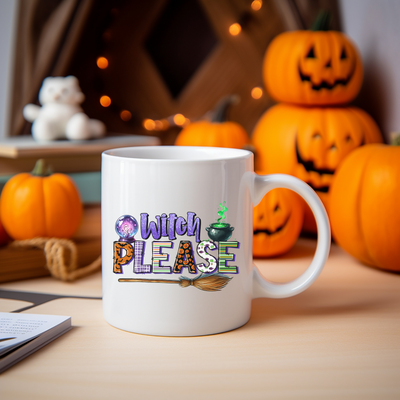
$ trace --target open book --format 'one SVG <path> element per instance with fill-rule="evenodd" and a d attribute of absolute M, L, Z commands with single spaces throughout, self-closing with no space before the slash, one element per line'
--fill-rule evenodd
<path fill-rule="evenodd" d="M 8 313 L 0 312 L 0 374 L 13 365 L 66 332 L 71 328 L 71 318 L 66 316 L 30 314 Z"/>

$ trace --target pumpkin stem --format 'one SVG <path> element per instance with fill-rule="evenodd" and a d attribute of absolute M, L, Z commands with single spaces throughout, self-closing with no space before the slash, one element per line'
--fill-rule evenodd
<path fill-rule="evenodd" d="M 51 166 L 48 166 L 45 161 L 44 159 L 38 159 L 36 163 L 34 168 L 31 173 L 34 176 L 38 176 L 43 177 L 48 176 L 52 174 L 52 170 Z"/>
<path fill-rule="evenodd" d="M 237 95 L 230 95 L 221 99 L 215 108 L 211 118 L 211 122 L 223 122 L 227 120 L 227 112 L 231 105 L 238 104 L 241 98 Z"/>
<path fill-rule="evenodd" d="M 400 132 L 392 132 L 391 137 L 391 145 L 396 146 L 400 146 Z"/>
<path fill-rule="evenodd" d="M 323 10 L 318 15 L 311 28 L 312 31 L 326 31 L 330 30 L 331 14 L 329 11 Z"/>

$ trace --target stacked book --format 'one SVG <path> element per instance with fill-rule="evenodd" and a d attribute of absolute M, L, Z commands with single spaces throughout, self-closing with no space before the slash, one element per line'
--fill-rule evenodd
<path fill-rule="evenodd" d="M 52 341 L 71 329 L 71 317 L 67 316 L 51 315 L 22 314 L 18 313 L 8 313 L 0 312 L 0 374 L 10 367 Z"/>
<path fill-rule="evenodd" d="M 44 158 L 47 164 L 51 165 L 53 171 L 68 174 L 75 182 L 80 192 L 84 207 L 83 219 L 80 227 L 72 239 L 77 246 L 79 266 L 84 266 L 90 264 L 100 255 L 101 245 L 100 205 L 101 189 L 101 152 L 113 148 L 152 145 L 159 145 L 159 139 L 154 137 L 126 135 L 127 136 L 110 136 L 102 139 L 76 142 L 70 141 L 58 141 L 47 143 L 36 142 L 30 137 L 22 137 L 8 138 L 0 140 L 0 192 L 8 179 L 16 173 L 25 172 L 30 172 L 38 159 Z M 35 248 L 14 248 L 10 246 L 0 247 L 0 282 L 4 282 L 37 277 L 45 276 L 50 273 L 45 266 L 46 262 L 43 251 Z"/>

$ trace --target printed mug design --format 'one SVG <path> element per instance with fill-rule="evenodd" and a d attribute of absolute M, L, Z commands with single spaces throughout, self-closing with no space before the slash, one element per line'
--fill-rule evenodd
<path fill-rule="evenodd" d="M 219 218 L 206 229 L 209 239 L 201 240 L 201 219 L 193 212 L 187 212 L 186 218 L 179 216 L 175 213 L 156 215 L 154 221 L 149 221 L 149 213 L 140 213 L 140 224 L 132 215 L 124 215 L 117 219 L 115 226 L 116 232 L 119 236 L 119 240 L 114 242 L 113 274 L 124 274 L 131 263 L 133 274 L 181 274 L 185 271 L 194 274 L 201 273 L 192 279 L 182 276 L 178 280 L 164 279 L 118 278 L 118 282 L 163 283 L 178 284 L 182 287 L 192 286 L 205 291 L 218 291 L 225 287 L 232 278 L 225 275 L 239 273 L 239 267 L 231 263 L 235 261 L 234 249 L 238 249 L 241 244 L 237 241 L 229 241 L 234 229 L 229 223 L 223 222 L 227 209 L 225 202 L 218 205 L 222 208 L 218 212 Z M 170 256 L 165 250 L 171 250 L 176 248 L 174 265 L 168 264 Z M 144 264 L 145 254 L 151 252 L 151 264 Z M 151 241 L 151 248 L 146 248 L 149 242 L 144 241 L 151 237 L 155 240 Z M 140 227 L 141 240 L 136 238 Z M 196 263 L 196 257 L 200 258 L 202 262 Z M 187 236 L 183 239 L 179 241 L 178 236 Z M 189 241 L 187 237 L 194 237 Z"/>

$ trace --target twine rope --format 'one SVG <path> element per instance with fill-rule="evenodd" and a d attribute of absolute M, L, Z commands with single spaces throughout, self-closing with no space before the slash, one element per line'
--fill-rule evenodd
<path fill-rule="evenodd" d="M 46 261 L 46 266 L 52 276 L 63 281 L 71 282 L 100 270 L 101 266 L 101 256 L 85 267 L 79 268 L 77 262 L 77 248 L 74 242 L 68 239 L 48 238 L 33 238 L 35 239 L 19 240 L 12 242 L 11 247 L 35 247 L 44 250 Z M 65 259 L 69 256 L 69 262 Z"/>

